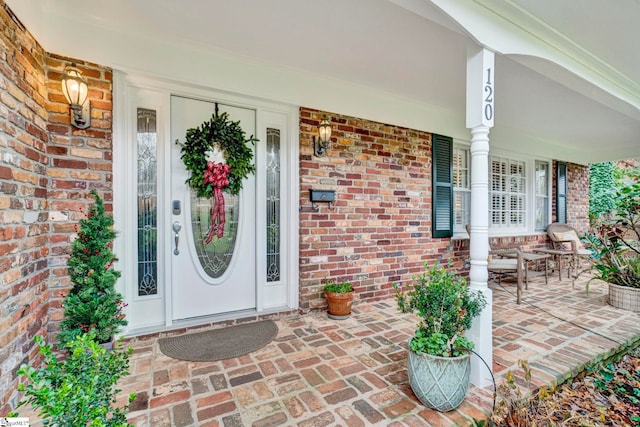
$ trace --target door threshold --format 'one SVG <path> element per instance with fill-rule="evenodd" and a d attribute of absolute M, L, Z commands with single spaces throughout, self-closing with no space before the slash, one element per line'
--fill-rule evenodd
<path fill-rule="evenodd" d="M 169 325 L 160 325 L 134 329 L 128 331 L 121 336 L 126 339 L 159 336 L 167 336 L 179 333 L 184 333 L 187 329 L 191 330 L 209 328 L 216 326 L 223 326 L 244 323 L 261 320 L 290 317 L 299 314 L 297 310 L 286 307 L 279 307 L 259 312 L 255 309 L 243 310 L 215 315 L 203 316 L 186 319 L 176 320 Z"/>

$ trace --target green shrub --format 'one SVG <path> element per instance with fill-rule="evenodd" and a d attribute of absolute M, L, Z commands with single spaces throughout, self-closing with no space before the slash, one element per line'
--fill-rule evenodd
<path fill-rule="evenodd" d="M 92 191 L 95 202 L 84 219 L 79 222 L 78 236 L 71 246 L 71 256 L 67 262 L 68 270 L 72 286 L 64 301 L 64 316 L 57 339 L 63 344 L 86 332 L 92 331 L 99 342 L 108 342 L 127 322 L 124 318 L 123 308 L 125 307 L 122 296 L 115 289 L 115 284 L 121 273 L 112 267 L 116 259 L 111 247 L 116 234 L 113 228 L 113 218 L 105 213 L 103 202 L 96 192 Z"/>
<path fill-rule="evenodd" d="M 416 313 L 421 319 L 410 344 L 412 350 L 418 353 L 427 353 L 432 355 L 445 357 L 458 356 L 473 348 L 473 343 L 464 336 L 464 332 L 470 328 L 473 318 L 479 315 L 487 304 L 485 297 L 480 291 L 474 292 L 467 286 L 465 278 L 457 275 L 451 271 L 451 262 L 448 270 L 436 264 L 429 269 L 425 262 L 425 272 L 413 278 L 413 283 L 408 285 L 408 290 L 401 290 L 397 284 L 393 285 L 396 290 L 395 296 L 399 311 L 405 313 Z"/>
<path fill-rule="evenodd" d="M 352 292 L 352 288 L 350 283 L 348 282 L 343 282 L 339 284 L 335 282 L 328 282 L 324 287 L 324 291 L 326 292 L 339 293 L 345 293 Z"/>
<path fill-rule="evenodd" d="M 131 403 L 135 398 L 135 394 L 129 394 L 129 403 L 121 408 L 115 406 L 118 389 L 114 388 L 118 380 L 128 374 L 130 349 L 126 351 L 117 349 L 109 351 L 95 342 L 95 336 L 89 333 L 80 335 L 65 345 L 68 355 L 64 360 L 58 360 L 52 350 L 51 345 L 45 345 L 42 337 L 37 336 L 33 339 L 39 347 L 39 353 L 43 358 L 43 367 L 39 369 L 23 364 L 17 373 L 28 381 L 18 387 L 20 391 L 24 391 L 26 400 L 19 402 L 18 408 L 28 403 L 38 411 L 45 425 L 60 426 L 91 426 L 95 427 L 110 426 L 116 427 L 127 426 L 126 414 Z M 14 413 L 8 416 L 18 416 Z"/>
<path fill-rule="evenodd" d="M 594 261 L 591 267 L 595 278 L 617 285 L 640 288 L 640 181 L 629 181 L 620 187 L 616 194 L 616 205 L 615 218 L 601 218 L 597 219 L 592 231 L 585 234 L 584 241 L 591 252 L 591 256 Z"/>
<path fill-rule="evenodd" d="M 598 217 L 604 214 L 610 213 L 615 207 L 615 195 L 616 191 L 615 176 L 615 162 L 604 162 L 589 165 L 589 214 L 593 217 Z"/>

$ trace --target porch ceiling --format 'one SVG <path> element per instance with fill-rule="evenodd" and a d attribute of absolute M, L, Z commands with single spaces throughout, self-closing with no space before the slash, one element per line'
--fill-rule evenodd
<path fill-rule="evenodd" d="M 640 62 L 636 44 L 640 37 L 640 1 L 618 0 L 614 3 L 597 0 L 583 0 L 578 7 L 552 0 L 477 0 L 471 3 L 452 0 L 275 0 L 192 0 L 186 1 L 156 0 L 57 0 L 4 0 L 47 51 L 94 62 L 122 70 L 137 71 L 256 96 L 442 133 L 468 141 L 468 131 L 464 128 L 466 55 L 467 45 L 477 43 L 496 51 L 496 121 L 490 137 L 493 145 L 524 153 L 582 163 L 640 157 Z M 246 66 L 226 77 L 221 68 L 202 70 L 216 61 L 198 63 L 203 57 L 233 58 Z M 193 53 L 173 63 L 171 58 L 185 50 Z M 259 79 L 246 65 L 261 71 Z M 265 84 L 266 69 L 274 76 Z"/>

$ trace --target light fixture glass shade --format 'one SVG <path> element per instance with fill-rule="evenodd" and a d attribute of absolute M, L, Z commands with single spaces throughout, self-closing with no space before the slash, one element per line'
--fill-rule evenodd
<path fill-rule="evenodd" d="M 65 75 L 62 79 L 62 89 L 66 99 L 72 105 L 83 105 L 87 98 L 88 94 L 88 85 L 81 75 L 81 71 L 75 67 L 70 66 L 65 69 Z"/>
<path fill-rule="evenodd" d="M 319 138 L 320 142 L 324 143 L 328 143 L 330 140 L 331 135 L 332 131 L 331 125 L 327 116 L 324 116 L 320 123 L 318 127 L 319 134 Z"/>

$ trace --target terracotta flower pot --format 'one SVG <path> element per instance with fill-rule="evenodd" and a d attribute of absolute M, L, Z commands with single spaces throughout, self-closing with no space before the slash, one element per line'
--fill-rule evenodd
<path fill-rule="evenodd" d="M 328 305 L 328 314 L 330 318 L 339 320 L 347 318 L 350 314 L 353 301 L 354 291 L 350 292 L 344 293 L 329 292 L 325 292 L 326 297 Z"/>

